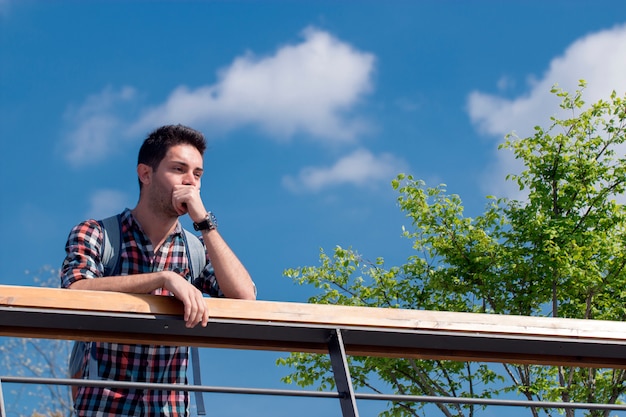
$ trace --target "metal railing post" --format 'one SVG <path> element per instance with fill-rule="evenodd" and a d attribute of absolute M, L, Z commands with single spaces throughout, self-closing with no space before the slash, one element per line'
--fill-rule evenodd
<path fill-rule="evenodd" d="M 328 344 L 331 363 L 337 390 L 340 396 L 340 403 L 343 417 L 359 417 L 355 395 L 350 374 L 343 340 L 340 329 L 335 329 L 331 334 Z"/>
<path fill-rule="evenodd" d="M 2 381 L 0 378 L 0 417 L 6 417 L 4 399 L 3 400 L 2 386 Z"/>

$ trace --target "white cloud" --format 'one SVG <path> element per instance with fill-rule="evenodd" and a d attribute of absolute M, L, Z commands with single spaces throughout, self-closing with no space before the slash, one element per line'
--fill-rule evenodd
<path fill-rule="evenodd" d="M 90 203 L 86 218 L 99 219 L 109 216 L 113 213 L 118 213 L 127 207 L 129 207 L 130 199 L 128 195 L 122 192 L 115 190 L 104 189 L 102 190 L 98 190 L 91 194 L 89 201 Z"/>
<path fill-rule="evenodd" d="M 119 144 L 122 138 L 121 134 L 123 123 L 120 113 L 123 105 L 133 101 L 136 95 L 135 90 L 131 87 L 124 87 L 117 91 L 108 86 L 100 93 L 89 96 L 78 108 L 69 108 L 64 117 L 73 128 L 66 134 L 61 145 L 64 158 L 73 165 L 78 166 L 84 165 L 105 159 Z"/>
<path fill-rule="evenodd" d="M 482 133 L 502 139 L 507 133 L 514 132 L 521 137 L 531 136 L 535 125 L 547 126 L 550 116 L 559 116 L 559 98 L 550 93 L 551 88 L 555 83 L 565 90 L 573 92 L 578 88 L 579 80 L 584 79 L 589 84 L 584 93 L 584 100 L 590 104 L 609 97 L 610 93 L 614 90 L 622 96 L 626 89 L 626 24 L 588 35 L 576 41 L 566 49 L 564 53 L 551 61 L 548 69 L 540 79 L 529 81 L 529 92 L 523 96 L 512 99 L 476 91 L 472 92 L 468 98 L 468 110 L 471 120 Z M 485 174 L 484 191 L 491 194 L 519 198 L 519 192 L 513 183 L 504 183 L 505 174 L 519 172 L 520 164 L 504 151 L 497 151 L 496 156 L 497 160 Z"/>
<path fill-rule="evenodd" d="M 133 131 L 146 131 L 165 123 L 179 123 L 223 130 L 231 129 L 244 125 L 254 125 L 275 138 L 287 139 L 296 134 L 301 133 L 327 141 L 350 141 L 366 128 L 363 121 L 349 116 L 349 112 L 362 96 L 370 90 L 375 58 L 372 54 L 361 52 L 323 31 L 308 27 L 303 33 L 304 41 L 300 44 L 283 46 L 271 56 L 259 58 L 249 54 L 236 58 L 230 66 L 221 71 L 218 83 L 193 89 L 183 86 L 176 88 L 164 103 L 149 110 L 133 125 Z"/>
<path fill-rule="evenodd" d="M 250 53 L 236 58 L 231 65 L 220 72 L 218 83 L 192 89 L 182 86 L 175 88 L 163 103 L 137 112 L 139 104 L 137 91 L 131 87 L 124 87 L 118 90 L 108 87 L 101 92 L 88 97 L 81 105 L 68 109 L 65 116 L 69 127 L 61 145 L 64 158 L 74 165 L 79 166 L 105 159 L 118 149 L 121 142 L 131 137 L 142 137 L 158 126 L 169 123 L 181 123 L 209 131 L 226 131 L 249 125 L 259 128 L 273 138 L 286 140 L 299 133 L 324 142 L 350 142 L 367 129 L 366 122 L 351 114 L 362 97 L 370 91 L 375 58 L 372 54 L 361 52 L 324 31 L 309 28 L 303 31 L 304 40 L 300 44 L 282 46 L 271 56 L 259 58 Z"/>
<path fill-rule="evenodd" d="M 398 173 L 406 170 L 407 164 L 403 160 L 388 153 L 376 155 L 365 149 L 359 149 L 339 160 L 332 167 L 304 167 L 296 177 L 289 176 L 283 177 L 283 185 L 292 192 L 305 192 L 310 191 L 317 192 L 324 188 L 346 184 L 362 187 L 368 187 L 375 186 L 385 181 L 389 183 Z"/>

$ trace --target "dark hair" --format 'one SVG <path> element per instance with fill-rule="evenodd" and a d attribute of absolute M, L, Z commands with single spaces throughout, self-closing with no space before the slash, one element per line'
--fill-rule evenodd
<path fill-rule="evenodd" d="M 144 141 L 139 151 L 138 158 L 138 164 L 144 164 L 149 166 L 156 171 L 160 163 L 164 158 L 170 148 L 174 146 L 183 144 L 193 146 L 203 155 L 206 148 L 206 141 L 202 133 L 191 128 L 179 124 L 177 125 L 168 125 L 160 127 L 153 131 Z"/>

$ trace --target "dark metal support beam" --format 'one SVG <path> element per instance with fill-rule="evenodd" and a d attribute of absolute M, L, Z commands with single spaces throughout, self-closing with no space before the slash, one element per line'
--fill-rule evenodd
<path fill-rule="evenodd" d="M 340 403 L 343 417 L 357 417 L 359 416 L 349 368 L 341 331 L 340 329 L 335 329 L 331 334 L 328 344 L 328 346 L 336 387 L 340 397 Z"/>
<path fill-rule="evenodd" d="M 606 339 L 579 336 L 571 337 L 540 335 L 499 334 L 470 331 L 447 331 L 443 329 L 409 329 L 385 327 L 372 327 L 348 325 L 340 327 L 330 325 L 210 318 L 209 326 L 187 329 L 181 317 L 155 314 L 107 313 L 45 308 L 4 306 L 0 305 L 0 336 L 58 338 L 70 340 L 97 340 L 136 344 L 138 339 L 151 343 L 174 344 L 193 346 L 326 353 L 328 338 L 334 329 L 341 328 L 345 352 L 350 355 L 420 358 L 579 366 L 626 368 L 626 337 L 619 339 Z M 626 334 L 622 329 L 626 323 L 615 322 L 615 338 Z"/>
<path fill-rule="evenodd" d="M 3 400 L 2 386 L 2 379 L 0 379 L 0 417 L 6 417 L 4 399 Z"/>

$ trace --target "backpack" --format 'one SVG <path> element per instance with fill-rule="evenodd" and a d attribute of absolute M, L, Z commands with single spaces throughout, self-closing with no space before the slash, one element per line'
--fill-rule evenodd
<path fill-rule="evenodd" d="M 103 235 L 102 261 L 104 268 L 104 276 L 112 276 L 119 275 L 120 271 L 121 229 L 121 215 L 119 214 L 98 221 L 102 229 Z M 89 349 L 90 357 L 88 362 L 90 379 L 97 374 L 97 364 L 95 360 L 95 343 L 80 341 L 75 341 L 69 360 L 69 373 L 72 378 L 76 377 L 82 372 L 84 355 Z M 198 276 L 206 265 L 206 254 L 203 244 L 197 236 L 183 228 L 183 239 L 185 246 L 192 279 Z M 190 347 L 190 357 L 192 365 L 193 381 L 194 385 L 201 385 L 198 347 Z M 194 391 L 198 415 L 206 415 L 203 396 L 201 391 Z"/>

